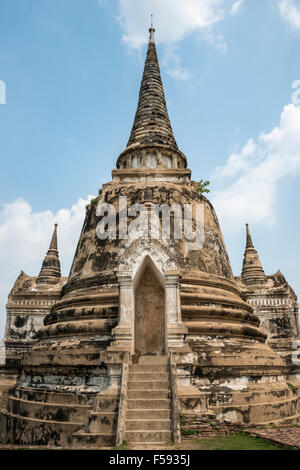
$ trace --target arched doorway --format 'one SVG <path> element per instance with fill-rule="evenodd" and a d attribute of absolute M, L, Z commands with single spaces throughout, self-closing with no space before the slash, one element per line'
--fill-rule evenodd
<path fill-rule="evenodd" d="M 166 350 L 165 341 L 166 343 L 165 306 L 165 289 L 161 282 L 151 261 L 147 260 L 139 274 L 135 290 L 135 352 L 141 354 L 165 354 Z"/>

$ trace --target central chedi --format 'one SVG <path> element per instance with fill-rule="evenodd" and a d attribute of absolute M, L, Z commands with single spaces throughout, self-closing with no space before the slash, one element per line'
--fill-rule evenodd
<path fill-rule="evenodd" d="M 297 401 L 283 374 L 283 360 L 266 343 L 266 335 L 250 304 L 243 300 L 233 275 L 216 214 L 211 204 L 200 191 L 198 183 L 192 181 L 186 157 L 178 148 L 169 120 L 154 39 L 154 29 L 150 28 L 150 38 L 134 124 L 127 146 L 118 158 L 116 168 L 112 173 L 113 181 L 103 185 L 98 198 L 89 204 L 68 280 L 63 287 L 61 297 L 53 306 L 33 345 L 22 359 L 20 376 L 13 395 L 9 397 L 7 409 L 1 411 L 1 440 L 6 443 L 69 446 L 99 446 L 119 444 L 124 440 L 141 443 L 180 441 L 179 414 L 212 415 L 217 419 L 259 424 L 297 420 Z M 182 226 L 174 235 L 180 215 L 175 209 L 179 207 L 196 236 L 194 244 Z M 165 207 L 170 208 L 171 234 L 169 238 L 162 235 Z M 148 214 L 156 207 L 160 208 L 154 226 L 159 236 L 151 237 Z M 138 213 L 140 222 L 135 224 L 135 236 L 131 236 L 129 227 Z M 101 231 L 105 225 L 107 230 L 105 237 Z M 202 236 L 197 241 L 197 229 Z M 184 207 L 193 207 L 185 213 Z"/>

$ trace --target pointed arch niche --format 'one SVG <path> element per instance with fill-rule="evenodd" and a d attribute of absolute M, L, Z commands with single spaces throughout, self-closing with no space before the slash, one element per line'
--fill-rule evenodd
<path fill-rule="evenodd" d="M 114 340 L 109 349 L 126 351 L 143 354 L 167 354 L 170 349 L 187 346 L 184 340 L 187 330 L 183 325 L 181 317 L 179 282 L 179 272 L 175 270 L 161 270 L 149 255 L 145 255 L 134 272 L 122 271 L 117 272 L 119 288 L 119 317 L 118 326 L 113 330 Z"/>
<path fill-rule="evenodd" d="M 134 352 L 140 354 L 165 354 L 167 349 L 166 338 L 166 326 L 167 322 L 165 304 L 165 286 L 164 279 L 149 256 L 146 256 L 142 264 L 139 268 L 133 280 L 134 294 Z"/>

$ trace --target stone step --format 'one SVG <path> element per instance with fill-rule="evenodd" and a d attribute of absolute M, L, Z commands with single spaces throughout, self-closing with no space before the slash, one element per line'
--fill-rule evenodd
<path fill-rule="evenodd" d="M 242 416 L 246 412 L 251 422 L 255 422 L 257 424 L 263 424 L 267 422 L 271 423 L 277 420 L 290 417 L 298 413 L 298 397 L 293 397 L 295 398 L 280 401 L 267 403 L 263 402 L 254 404 L 233 406 L 235 405 L 226 405 L 225 407 L 217 406 L 211 406 L 211 409 L 216 412 L 217 416 L 221 411 L 222 415 L 222 419 L 227 419 L 226 414 L 228 414 L 228 419 L 232 421 L 231 416 L 234 415 L 238 417 L 238 421 L 243 422 Z"/>
<path fill-rule="evenodd" d="M 171 427 L 171 420 L 169 419 L 165 419 L 161 420 L 157 419 L 132 419 L 134 420 L 127 419 L 126 422 L 126 430 L 128 431 L 143 430 L 149 431 L 147 430 L 157 430 L 164 431 L 162 430 L 170 431 Z"/>
<path fill-rule="evenodd" d="M 86 430 L 89 433 L 112 434 L 116 434 L 117 430 L 118 414 L 113 412 L 110 413 L 106 411 L 104 412 L 96 412 L 92 411 L 88 413 L 88 422 Z"/>
<path fill-rule="evenodd" d="M 127 402 L 127 410 L 134 409 L 142 409 L 147 410 L 151 409 L 154 410 L 159 409 L 163 409 L 167 410 L 171 408 L 171 400 L 169 399 L 128 399 Z"/>
<path fill-rule="evenodd" d="M 111 434 L 91 433 L 78 432 L 78 433 L 73 434 L 72 439 L 72 447 L 100 448 L 105 447 L 110 447 L 116 445 L 116 435 Z"/>
<path fill-rule="evenodd" d="M 170 431 L 148 430 L 150 431 L 137 430 L 133 431 L 126 431 L 125 436 L 125 440 L 130 443 L 163 443 L 170 442 L 172 437 L 172 432 Z"/>
<path fill-rule="evenodd" d="M 128 391 L 131 390 L 169 390 L 169 382 L 167 381 L 128 381 Z"/>
<path fill-rule="evenodd" d="M 81 405 L 63 404 L 47 403 L 24 400 L 10 395 L 8 399 L 7 410 L 15 415 L 38 419 L 49 421 L 56 421 L 67 422 L 84 423 L 87 412 L 91 407 L 88 405 Z"/>
<path fill-rule="evenodd" d="M 169 363 L 169 359 L 167 355 L 144 355 L 140 357 L 138 361 L 138 364 L 167 364 Z"/>
<path fill-rule="evenodd" d="M 7 431 L 3 437 L 2 435 L 2 443 L 5 444 L 30 445 L 45 446 L 69 446 L 72 442 L 72 435 L 76 432 L 82 429 L 82 423 L 77 423 L 53 421 L 48 421 L 27 417 L 18 416 L 3 410 L 0 411 L 0 422 L 2 429 L 6 429 Z"/>
<path fill-rule="evenodd" d="M 164 399 L 171 398 L 170 395 L 170 391 L 168 390 L 129 390 L 128 389 L 127 394 L 128 399 L 155 399 L 159 398 Z"/>
<path fill-rule="evenodd" d="M 156 372 L 167 372 L 169 371 L 169 367 L 168 365 L 160 364 L 153 364 L 155 365 L 147 364 L 130 364 L 129 367 L 129 373 L 136 372 L 149 372 L 147 373 Z"/>
<path fill-rule="evenodd" d="M 100 367 L 99 358 L 99 350 L 101 346 L 99 341 L 95 341 L 95 347 L 86 349 L 82 347 L 82 351 L 76 348 L 72 349 L 47 350 L 31 351 L 31 349 L 25 354 L 22 362 L 24 370 L 31 371 L 33 367 L 38 369 L 37 371 L 39 376 L 43 368 L 48 366 L 52 368 L 55 367 L 64 366 L 74 364 L 79 367 Z M 61 327 L 65 328 L 62 323 Z M 74 321 L 73 324 L 78 322 Z M 101 326 L 101 319 L 100 324 Z"/>
<path fill-rule="evenodd" d="M 264 425 L 268 426 L 269 425 L 276 425 L 274 426 L 287 425 L 296 424 L 300 423 L 300 413 L 295 414 L 295 415 L 287 417 L 273 421 L 269 422 L 265 422 Z"/>
<path fill-rule="evenodd" d="M 105 411 L 108 412 L 113 412 L 118 411 L 119 407 L 119 397 L 111 396 L 113 397 L 105 396 L 97 396 L 94 403 L 94 411 L 101 412 Z"/>
<path fill-rule="evenodd" d="M 97 393 L 76 393 L 66 392 L 52 391 L 40 388 L 26 387 L 17 387 L 16 390 L 15 395 L 20 398 L 25 400 L 39 402 L 62 404 L 87 405 L 93 405 L 94 399 Z"/>
<path fill-rule="evenodd" d="M 291 389 L 285 383 L 281 383 L 277 384 L 272 383 L 271 387 L 267 384 L 265 387 L 257 386 L 250 391 L 242 392 L 244 393 L 234 391 L 232 392 L 226 393 L 229 405 L 242 405 L 253 404 L 261 402 L 271 403 L 272 402 L 276 402 L 293 397 L 293 393 Z"/>
<path fill-rule="evenodd" d="M 156 419 L 161 420 L 167 420 L 171 418 L 171 409 L 127 409 L 126 418 L 129 420 L 143 419 L 141 420 L 153 419 L 154 415 Z"/>
<path fill-rule="evenodd" d="M 130 372 L 128 377 L 129 381 L 156 381 L 154 380 L 161 381 L 168 381 L 169 379 L 169 373 L 165 372 Z"/>
<path fill-rule="evenodd" d="M 198 420 L 204 419 L 205 420 L 216 420 L 216 413 L 209 409 L 204 411 L 195 413 L 193 412 L 184 412 L 183 414 L 187 419 L 191 418 L 195 418 Z"/>

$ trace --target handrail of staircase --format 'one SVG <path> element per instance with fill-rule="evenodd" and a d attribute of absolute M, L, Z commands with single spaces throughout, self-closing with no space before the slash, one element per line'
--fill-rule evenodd
<path fill-rule="evenodd" d="M 121 384 L 119 404 L 118 418 L 117 429 L 116 442 L 116 446 L 119 446 L 123 444 L 125 434 L 127 405 L 127 393 L 128 375 L 129 367 L 127 362 L 122 363 L 122 373 Z"/>
<path fill-rule="evenodd" d="M 170 371 L 171 391 L 172 417 L 172 427 L 173 441 L 176 443 L 180 443 L 181 441 L 180 423 L 179 414 L 179 409 L 180 405 L 179 401 L 178 388 L 177 380 L 176 365 L 174 362 L 172 355 L 170 351 L 169 356 Z"/>

